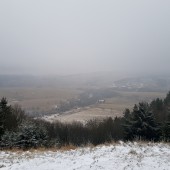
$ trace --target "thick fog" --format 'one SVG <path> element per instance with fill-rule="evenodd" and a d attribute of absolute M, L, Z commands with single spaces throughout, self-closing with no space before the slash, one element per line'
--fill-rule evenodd
<path fill-rule="evenodd" d="M 55 0 L 0 0 L 0 74 L 52 74 L 58 75 L 86 73 L 102 71 L 111 71 L 122 74 L 126 73 L 149 74 L 165 73 L 170 71 L 170 1 L 168 0 L 107 0 L 63 0 L 59 1 Z"/>

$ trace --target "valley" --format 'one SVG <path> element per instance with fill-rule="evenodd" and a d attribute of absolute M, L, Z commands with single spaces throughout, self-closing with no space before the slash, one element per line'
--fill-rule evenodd
<path fill-rule="evenodd" d="M 122 116 L 123 112 L 126 108 L 132 109 L 135 103 L 144 101 L 149 102 L 158 97 L 163 99 L 166 95 L 169 83 L 168 84 L 169 78 L 159 77 L 157 79 L 152 77 L 134 79 L 130 78 L 117 80 L 117 78 L 106 76 L 102 84 L 103 77 L 99 78 L 98 74 L 91 77 L 86 76 L 82 82 L 82 75 L 74 75 L 76 76 L 71 76 L 56 78 L 57 79 L 51 78 L 46 79 L 41 77 L 41 82 L 39 76 L 35 82 L 35 78 L 29 78 L 30 84 L 26 86 L 22 84 L 24 77 L 20 76 L 18 79 L 17 86 L 16 88 L 15 76 L 13 82 L 10 76 L 10 82 L 14 83 L 9 83 L 7 77 L 2 86 L 1 82 L 0 93 L 1 97 L 5 96 L 8 100 L 11 105 L 20 105 L 25 111 L 29 115 L 36 117 L 42 117 L 46 119 L 44 120 L 54 121 L 58 120 L 64 122 L 78 121 L 85 122 L 91 119 L 109 117 Z M 160 78 L 164 82 L 164 86 L 159 82 Z M 97 102 L 102 99 L 105 102 Z M 0 77 L 2 82 L 4 78 Z M 111 79 L 113 79 L 113 83 L 111 83 Z M 80 82 L 77 80 L 81 80 Z M 143 84 L 141 87 L 141 83 Z"/>

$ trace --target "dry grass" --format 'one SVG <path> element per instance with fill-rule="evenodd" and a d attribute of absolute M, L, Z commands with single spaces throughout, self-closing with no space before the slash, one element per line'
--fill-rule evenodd
<path fill-rule="evenodd" d="M 72 89 L 66 88 L 68 89 L 56 88 L 52 88 L 54 87 L 48 88 L 43 87 L 41 88 L 0 88 L 0 92 L 1 96 L 0 97 L 5 96 L 8 100 L 10 104 L 17 104 L 21 105 L 24 109 L 31 109 L 41 111 L 45 111 L 53 108 L 54 106 L 59 104 L 61 100 L 65 100 L 73 98 L 75 98 L 80 94 L 80 90 Z"/>
<path fill-rule="evenodd" d="M 125 92 L 119 91 L 117 92 L 121 95 L 108 99 L 106 99 L 106 102 L 102 104 L 96 104 L 89 108 L 88 109 L 84 108 L 78 111 L 73 111 L 73 113 L 69 114 L 64 114 L 59 117 L 52 117 L 53 120 L 59 120 L 63 122 L 67 122 L 78 121 L 84 122 L 95 118 L 101 118 L 110 117 L 121 116 L 126 107 L 130 109 L 133 108 L 134 104 L 135 104 L 142 101 L 147 101 L 149 102 L 154 99 L 158 97 L 163 99 L 166 95 L 166 93 L 160 92 Z M 54 108 L 55 106 L 59 104 L 61 100 L 65 100 L 73 98 L 76 98 L 81 92 L 80 90 L 65 88 L 56 88 L 52 87 L 47 88 L 44 87 L 40 88 L 0 88 L 0 92 L 1 96 L 0 97 L 5 96 L 11 104 L 17 104 L 21 105 L 23 109 L 27 109 L 40 112 L 47 112 Z"/>
<path fill-rule="evenodd" d="M 32 153 L 43 153 L 48 151 L 55 152 L 59 152 L 57 151 L 63 152 L 65 151 L 76 150 L 80 148 L 90 148 L 90 150 L 92 150 L 96 149 L 96 147 L 110 146 L 114 146 L 114 147 L 118 145 L 129 146 L 134 145 L 134 146 L 136 145 L 137 147 L 154 146 L 158 144 L 161 145 L 161 144 L 164 145 L 170 146 L 170 142 L 156 142 L 148 141 L 139 140 L 135 141 L 129 141 L 125 142 L 119 141 L 115 141 L 107 142 L 102 144 L 96 145 L 92 145 L 94 144 L 89 143 L 86 145 L 79 147 L 81 146 L 76 146 L 71 144 L 62 146 L 60 147 L 56 147 L 44 148 L 46 147 L 33 148 L 25 150 L 16 148 L 9 149 L 5 149 L 2 151 L 16 153 L 20 155 L 21 154 L 28 151 Z M 129 154 L 135 155 L 137 154 L 135 150 L 133 149 L 132 148 L 129 152 Z"/>
<path fill-rule="evenodd" d="M 150 102 L 154 99 L 158 98 L 163 98 L 167 95 L 166 94 L 165 92 L 125 92 L 119 91 L 117 92 L 121 95 L 111 98 L 105 100 L 107 101 L 103 104 L 100 104 L 99 107 L 105 109 L 111 109 L 116 110 L 120 112 L 123 112 L 125 108 L 131 108 L 136 104 L 143 101 Z"/>
<path fill-rule="evenodd" d="M 97 106 L 93 106 L 95 107 L 91 107 L 83 108 L 79 110 L 73 110 L 73 112 L 71 113 L 58 115 L 45 116 L 45 120 L 52 122 L 55 122 L 57 120 L 63 122 L 69 122 L 78 121 L 84 123 L 85 123 L 90 120 L 95 119 L 103 119 L 107 117 L 110 117 L 115 118 L 117 116 L 121 116 L 122 114 L 122 113 L 116 110 L 109 109 L 97 108 Z"/>
<path fill-rule="evenodd" d="M 59 151 L 63 151 L 76 150 L 78 147 L 71 144 L 70 145 L 66 145 L 61 147 L 60 149 L 59 147 Z"/>

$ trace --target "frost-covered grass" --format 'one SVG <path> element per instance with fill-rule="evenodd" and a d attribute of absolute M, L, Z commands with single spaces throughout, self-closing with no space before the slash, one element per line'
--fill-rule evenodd
<path fill-rule="evenodd" d="M 24 151 L 26 152 L 18 151 L 0 151 L 0 169 L 5 170 L 10 170 L 8 169 L 17 170 L 90 170 L 88 169 L 97 170 L 101 169 L 112 170 L 134 169 L 145 170 L 170 170 L 170 144 L 160 143 L 126 143 L 120 142 L 117 144 L 112 144 L 108 146 L 103 145 L 96 147 L 92 147 L 78 148 L 74 150 L 62 151 L 64 150 L 52 151 Z"/>

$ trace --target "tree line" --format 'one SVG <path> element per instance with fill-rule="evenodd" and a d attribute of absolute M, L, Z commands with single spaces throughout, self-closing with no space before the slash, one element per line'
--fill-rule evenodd
<path fill-rule="evenodd" d="M 102 143 L 115 141 L 122 140 L 126 141 L 131 140 L 131 141 L 135 140 L 156 141 L 162 141 L 170 142 L 170 91 L 165 99 L 161 99 L 157 98 L 150 103 L 143 102 L 135 105 L 132 110 L 126 109 L 124 112 L 122 117 L 108 118 L 101 120 L 94 119 L 89 121 L 85 124 L 79 123 L 81 122 L 63 123 L 59 122 L 59 121 L 51 123 L 40 119 L 35 119 L 26 115 L 24 111 L 18 106 L 12 106 L 8 105 L 7 99 L 3 97 L 0 102 L 0 148 L 20 148 L 25 149 L 41 147 L 59 147 L 71 144 L 77 146 L 82 146 L 86 145 L 90 143 L 94 145 L 102 144 Z"/>

